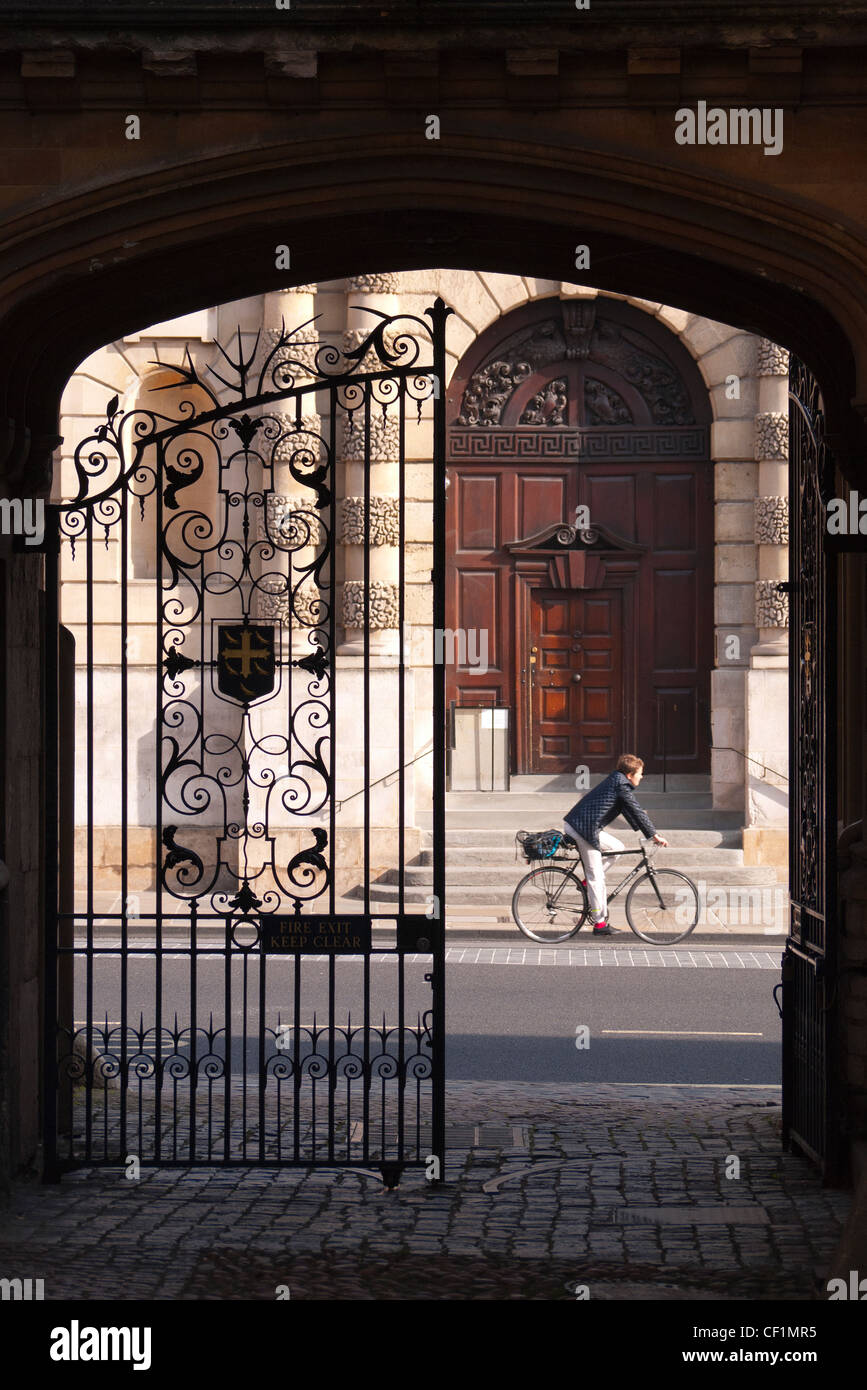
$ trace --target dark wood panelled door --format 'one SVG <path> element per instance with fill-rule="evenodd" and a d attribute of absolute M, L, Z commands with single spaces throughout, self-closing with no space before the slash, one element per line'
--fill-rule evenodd
<path fill-rule="evenodd" d="M 617 752 L 632 751 L 644 758 L 647 773 L 706 774 L 710 766 L 710 672 L 713 665 L 714 475 L 708 454 L 709 400 L 695 363 L 669 330 L 639 309 L 601 297 L 597 301 L 543 300 L 514 311 L 479 335 L 448 386 L 449 435 L 447 628 L 487 634 L 487 663 L 448 668 L 448 697 L 461 705 L 509 705 L 514 771 L 559 771 L 583 764 L 604 771 Z M 531 696 L 528 670 L 535 625 L 528 590 L 559 591 L 558 608 L 545 609 L 545 659 L 551 664 Z M 598 650 L 571 653 L 572 631 L 590 632 L 587 606 L 600 596 Z M 563 538 L 571 524 L 606 536 L 582 560 Z M 587 669 L 591 657 L 612 667 Z"/>
<path fill-rule="evenodd" d="M 592 772 L 608 770 L 622 749 L 622 625 L 620 591 L 596 591 L 576 592 L 536 589 L 532 597 L 529 666 L 529 683 L 531 691 L 531 771 L 538 773 L 567 773 L 584 763 Z"/>

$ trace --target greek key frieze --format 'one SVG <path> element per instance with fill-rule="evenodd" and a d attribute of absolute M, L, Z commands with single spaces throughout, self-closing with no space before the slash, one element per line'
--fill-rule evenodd
<path fill-rule="evenodd" d="M 662 457 L 676 459 L 702 459 L 708 456 L 707 432 L 702 427 L 666 430 L 585 430 L 563 429 L 521 431 L 507 429 L 481 430 L 468 428 L 451 430 L 449 443 L 450 455 L 454 460 L 473 459 L 575 459 L 579 457 L 596 460 Z"/>

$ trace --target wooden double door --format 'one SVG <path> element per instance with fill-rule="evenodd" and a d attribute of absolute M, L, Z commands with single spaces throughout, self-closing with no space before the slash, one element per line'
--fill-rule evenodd
<path fill-rule="evenodd" d="M 619 590 L 575 592 L 537 588 L 531 596 L 530 648 L 523 682 L 529 694 L 529 772 L 558 774 L 586 763 L 612 765 L 623 748 L 623 725 L 622 594 Z"/>
<path fill-rule="evenodd" d="M 656 462 L 631 468 L 604 463 L 588 468 L 533 470 L 519 464 L 452 466 L 448 502 L 447 627 L 467 633 L 467 652 L 480 650 L 483 633 L 486 662 L 467 661 L 446 670 L 448 699 L 462 706 L 508 706 L 510 715 L 513 772 L 563 774 L 585 764 L 591 773 L 606 772 L 623 751 L 641 755 L 648 773 L 708 774 L 710 761 L 710 673 L 714 660 L 712 471 L 707 465 Z M 589 497 L 595 539 L 588 547 L 568 538 L 576 501 Z M 540 527 L 545 515 L 557 520 Z"/>
<path fill-rule="evenodd" d="M 446 670 L 447 698 L 462 706 L 496 705 L 510 708 L 513 771 L 563 774 L 585 764 L 593 773 L 607 771 L 622 752 L 638 753 L 649 772 L 705 774 L 710 770 L 710 674 L 714 657 L 713 567 L 714 563 L 713 470 L 708 454 L 710 411 L 706 390 L 693 361 L 669 330 L 637 309 L 599 297 L 598 301 L 544 300 L 512 312 L 478 337 L 457 369 L 447 391 L 447 530 L 446 627 L 465 635 L 467 653 L 484 647 L 485 661 L 463 661 Z"/>

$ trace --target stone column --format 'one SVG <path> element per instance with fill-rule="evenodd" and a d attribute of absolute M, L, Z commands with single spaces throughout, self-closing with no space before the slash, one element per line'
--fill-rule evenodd
<path fill-rule="evenodd" d="M 756 624 L 759 640 L 751 650 L 746 695 L 746 752 L 751 761 L 747 763 L 746 826 L 744 834 L 745 862 L 774 864 L 782 871 L 787 863 L 788 845 L 788 594 L 778 592 L 777 586 L 788 579 L 788 351 L 764 338 L 759 341 L 757 371 L 759 386 L 755 455 L 758 466 L 758 493 L 755 506 L 755 540 L 757 549 Z"/>
<path fill-rule="evenodd" d="M 261 535 L 284 538 L 287 548 L 262 566 L 266 573 L 283 574 L 294 589 L 302 571 L 314 558 L 321 531 L 313 493 L 292 475 L 290 464 L 293 454 L 305 447 L 316 450 L 321 417 L 311 409 L 306 409 L 301 421 L 310 434 L 298 434 L 295 429 L 295 413 L 291 402 L 285 402 L 273 412 L 282 417 L 283 435 L 274 452 L 273 491 L 267 499 L 267 517 L 262 518 Z M 282 328 L 291 333 L 313 317 L 315 285 L 303 284 L 292 288 L 269 293 L 264 296 L 262 340 L 259 361 L 263 362 L 279 340 Z M 265 593 L 260 593 L 259 612 L 261 617 L 289 621 L 289 594 L 285 584 L 276 578 L 265 582 Z M 297 335 L 299 342 L 278 353 L 272 364 L 297 359 L 311 369 L 320 343 L 315 324 L 311 323 Z M 295 595 L 293 626 L 302 629 L 315 619 L 318 592 L 310 580 L 305 580 Z M 310 380 L 311 372 L 304 373 L 294 365 L 291 369 L 297 385 Z M 312 407 L 314 398 L 311 392 L 307 404 Z M 265 389 L 273 388 L 273 383 L 265 382 Z"/>
<path fill-rule="evenodd" d="M 341 615 L 346 639 L 338 651 L 350 656 L 364 651 L 364 539 L 367 534 L 369 549 L 369 652 L 394 655 L 398 649 L 398 456 L 399 426 L 396 406 L 383 418 L 381 407 L 372 402 L 370 414 L 369 481 L 369 516 L 364 516 L 365 472 L 364 410 L 355 412 L 351 428 L 345 425 L 343 437 L 344 489 L 341 538 L 344 544 L 345 574 Z M 350 351 L 358 347 L 377 324 L 376 316 L 355 311 L 363 305 L 389 315 L 399 312 L 398 277 L 392 273 L 353 276 L 349 281 L 344 349 Z M 383 365 L 372 355 L 363 365 L 373 370 Z"/>
<path fill-rule="evenodd" d="M 273 558 L 261 562 L 262 585 L 257 606 L 260 618 L 282 624 L 282 659 L 296 661 L 313 654 L 319 644 L 310 637 L 318 623 L 326 624 L 326 611 L 320 606 L 320 591 L 311 578 L 302 578 L 323 543 L 324 534 L 313 491 L 291 473 L 291 460 L 296 457 L 296 472 L 304 474 L 297 454 L 308 449 L 311 461 L 323 462 L 323 450 L 318 435 L 322 425 L 312 390 L 302 402 L 302 429 L 297 432 L 295 402 L 290 397 L 268 410 L 279 419 L 282 431 L 273 452 L 272 492 L 266 498 L 266 514 L 260 518 L 260 539 L 268 539 L 276 546 Z M 289 373 L 299 387 L 312 381 L 320 339 L 313 319 L 315 285 L 304 284 L 264 295 L 262 341 L 257 364 L 258 370 L 285 333 L 296 339 L 277 351 L 262 387 L 265 391 L 288 385 Z M 285 866 L 298 850 L 310 844 L 310 823 L 274 798 L 267 803 L 267 789 L 256 786 L 251 790 L 250 821 L 265 821 L 267 804 L 269 833 L 277 837 L 277 860 Z M 304 721 L 297 729 L 294 720 L 307 699 L 307 678 L 291 680 L 284 674 L 279 697 L 251 710 L 250 727 L 254 739 L 282 728 L 292 728 L 302 741 L 310 729 Z M 256 866 L 269 849 L 264 841 L 254 840 L 247 844 L 247 861 Z M 291 740 L 287 760 L 290 767 L 299 756 L 299 745 Z M 255 890 L 260 893 L 278 885 L 263 877 Z M 323 577 L 333 585 L 333 562 Z M 325 590 L 322 598 L 333 602 L 333 590 Z M 280 363 L 286 363 L 286 377 L 280 377 Z M 294 691 L 289 709 L 289 687 Z M 276 381 L 270 378 L 276 367 Z"/>

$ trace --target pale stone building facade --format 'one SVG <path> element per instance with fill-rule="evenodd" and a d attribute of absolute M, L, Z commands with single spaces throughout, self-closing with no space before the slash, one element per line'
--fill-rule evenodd
<path fill-rule="evenodd" d="M 745 862 L 783 866 L 787 851 L 787 596 L 776 587 L 788 577 L 787 353 L 769 341 L 673 307 L 629 298 L 636 311 L 658 320 L 690 353 L 705 383 L 712 415 L 710 448 L 714 477 L 714 590 L 715 662 L 711 677 L 711 784 L 715 809 L 743 813 Z M 97 430 L 114 395 L 128 411 L 151 401 L 166 381 L 164 364 L 180 363 L 187 344 L 193 361 L 206 365 L 240 328 L 239 344 L 250 353 L 259 333 L 261 355 L 285 327 L 303 326 L 298 353 L 310 363 L 323 346 L 344 353 L 357 347 L 377 319 L 359 310 L 421 316 L 438 294 L 455 310 L 447 325 L 447 380 L 481 333 L 519 307 L 537 300 L 624 298 L 571 284 L 455 269 L 369 275 L 272 292 L 155 325 L 102 348 L 79 366 L 63 397 L 61 468 L 55 472 L 54 500 L 73 498 L 78 485 L 72 458 L 77 444 Z M 397 463 L 392 421 L 372 419 L 369 544 L 371 678 L 382 737 L 373 741 L 369 776 L 384 780 L 371 792 L 372 867 L 386 863 L 395 810 L 394 744 L 387 732 L 396 717 L 398 630 Z M 363 664 L 363 440 L 349 429 L 337 454 L 340 494 L 335 577 L 339 591 L 337 665 L 340 755 L 335 791 L 340 807 L 337 832 L 338 892 L 349 891 L 359 859 L 360 809 L 356 794 L 362 775 L 360 733 L 353 716 Z M 430 576 L 432 557 L 432 419 L 429 399 L 406 435 L 405 657 L 407 662 L 405 756 L 411 762 L 407 823 L 412 825 L 412 796 L 425 797 L 430 785 L 430 667 L 434 657 Z M 118 663 L 126 661 L 133 708 L 147 709 L 153 687 L 155 648 L 152 593 L 156 573 L 155 546 L 131 517 L 128 650 L 119 651 L 117 607 L 120 567 L 116 534 L 94 555 L 94 697 L 97 732 L 116 698 Z M 95 778 L 104 799 L 95 814 L 95 883 L 108 890 L 118 884 L 117 768 L 110 741 L 95 739 Z M 150 889 L 156 849 L 149 775 L 144 762 L 129 769 L 133 787 L 130 818 L 131 888 Z M 309 554 L 315 556 L 317 517 L 288 469 L 276 470 L 268 523 L 309 527 Z M 67 543 L 63 543 L 61 619 L 74 633 L 79 653 L 86 651 L 86 597 Z M 259 617 L 287 621 L 285 592 L 259 598 Z M 185 503 L 213 516 L 205 477 L 185 494 Z M 295 601 L 296 612 L 316 604 L 315 584 L 305 583 Z M 300 843 L 288 813 L 281 823 L 288 844 Z M 145 713 L 131 736 L 145 742 L 151 726 Z M 78 707 L 88 696 L 80 670 Z M 79 738 L 76 753 L 80 768 L 86 751 Z M 79 803 L 75 818 L 84 823 L 87 809 Z"/>

